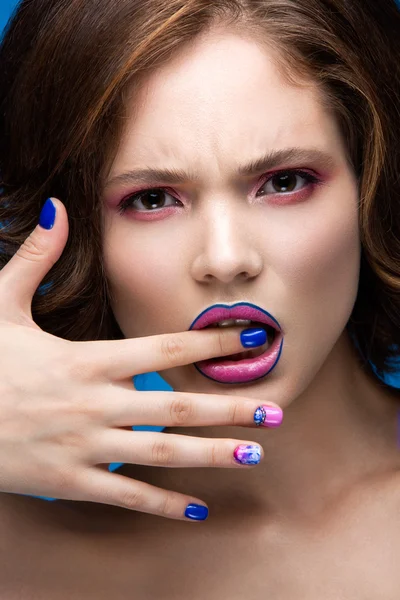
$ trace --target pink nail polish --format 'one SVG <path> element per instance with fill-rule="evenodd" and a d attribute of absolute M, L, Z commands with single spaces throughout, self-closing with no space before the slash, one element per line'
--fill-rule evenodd
<path fill-rule="evenodd" d="M 255 423 L 259 426 L 270 427 L 278 427 L 281 425 L 283 418 L 283 412 L 279 407 L 275 407 L 266 405 L 262 405 L 257 408 L 254 414 L 254 419 Z"/>

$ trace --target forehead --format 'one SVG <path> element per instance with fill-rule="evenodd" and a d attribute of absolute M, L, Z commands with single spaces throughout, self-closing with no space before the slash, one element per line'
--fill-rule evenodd
<path fill-rule="evenodd" d="M 222 163 L 234 154 L 242 163 L 244 158 L 271 149 L 279 149 L 294 145 L 332 150 L 332 144 L 340 144 L 340 136 L 335 120 L 323 106 L 319 90 L 311 81 L 301 85 L 290 84 L 284 77 L 278 66 L 275 53 L 238 34 L 203 34 L 190 48 L 183 51 L 165 66 L 152 74 L 143 85 L 140 91 L 130 95 L 127 105 L 127 119 L 118 157 L 119 164 L 132 165 L 132 160 L 163 164 L 193 161 L 200 165 L 211 156 Z"/>

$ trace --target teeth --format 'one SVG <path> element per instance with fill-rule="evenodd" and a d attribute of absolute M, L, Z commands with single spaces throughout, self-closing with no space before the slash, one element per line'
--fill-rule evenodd
<path fill-rule="evenodd" d="M 223 320 L 213 324 L 212 326 L 225 327 L 234 326 L 232 325 L 246 326 L 250 325 L 252 322 L 251 320 L 231 319 L 226 319 L 228 320 Z"/>

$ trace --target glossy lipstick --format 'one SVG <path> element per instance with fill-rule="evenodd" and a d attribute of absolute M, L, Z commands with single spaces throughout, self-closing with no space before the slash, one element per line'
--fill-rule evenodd
<path fill-rule="evenodd" d="M 264 353 L 257 357 L 235 361 L 224 358 L 201 361 L 194 364 L 195 368 L 204 376 L 215 381 L 228 384 L 245 383 L 259 379 L 271 372 L 278 362 L 282 351 L 283 343 L 283 336 L 279 323 L 270 313 L 251 303 L 242 302 L 231 306 L 220 304 L 213 305 L 198 315 L 188 330 L 195 330 L 202 329 L 219 321 L 229 319 L 239 319 L 257 321 L 268 325 L 276 330 L 275 336 L 271 345 Z"/>

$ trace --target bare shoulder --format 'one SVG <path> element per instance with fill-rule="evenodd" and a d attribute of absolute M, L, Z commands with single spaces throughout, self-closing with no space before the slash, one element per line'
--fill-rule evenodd
<path fill-rule="evenodd" d="M 331 541 L 336 540 L 343 549 L 347 548 L 358 549 L 359 556 L 374 556 L 376 564 L 385 558 L 390 562 L 393 551 L 400 551 L 400 469 L 392 472 L 371 475 L 355 486 L 342 502 L 337 503 L 337 510 L 333 511 L 333 518 L 325 520 L 325 533 L 331 537 Z"/>
<path fill-rule="evenodd" d="M 383 502 L 387 507 L 387 509 L 393 511 L 393 515 L 400 517 L 400 465 L 398 469 L 389 476 L 383 479 L 381 489 L 381 491 Z M 400 448 L 399 450 L 399 461 L 400 459 Z M 376 494 L 379 494 L 378 490 Z"/>

